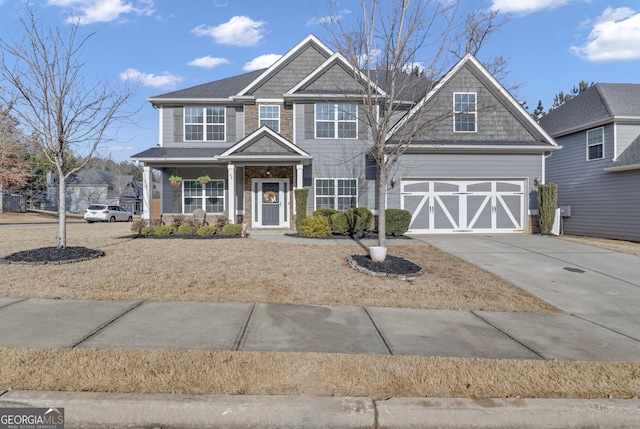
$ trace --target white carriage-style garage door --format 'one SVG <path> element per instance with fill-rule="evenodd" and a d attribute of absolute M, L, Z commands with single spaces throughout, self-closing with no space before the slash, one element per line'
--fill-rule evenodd
<path fill-rule="evenodd" d="M 401 200 L 402 208 L 411 212 L 412 216 L 409 233 L 447 233 L 456 232 L 469 233 L 524 232 L 525 206 L 525 180 L 519 180 L 413 180 L 403 179 L 401 183 Z"/>

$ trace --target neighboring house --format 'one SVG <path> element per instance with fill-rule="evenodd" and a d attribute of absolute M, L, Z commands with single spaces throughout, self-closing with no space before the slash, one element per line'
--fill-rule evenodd
<path fill-rule="evenodd" d="M 344 87 L 354 80 L 354 72 L 342 56 L 333 52 L 311 34 L 269 68 L 232 77 L 150 98 L 150 103 L 159 110 L 160 136 L 158 146 L 130 157 L 144 164 L 143 187 L 150 186 L 152 168 L 161 171 L 161 215 L 188 214 L 201 207 L 210 215 L 226 214 L 234 222 L 245 222 L 249 228 L 289 228 L 294 226 L 294 188 L 309 188 L 308 214 L 319 208 L 332 207 L 340 211 L 353 207 L 367 207 L 377 214 L 377 167 L 365 153 L 370 133 L 358 104 L 362 97 L 345 95 Z M 388 183 L 387 208 L 404 208 L 413 214 L 410 232 L 530 232 L 530 215 L 538 213 L 534 181 L 543 176 L 545 155 L 558 147 L 530 116 L 472 56 L 465 56 L 427 95 L 425 90 L 405 100 L 406 112 L 388 142 L 393 144 L 413 121 L 441 119 L 414 143 L 400 159 Z M 184 178 L 182 183 L 172 187 L 168 178 L 174 174 Z M 214 180 L 201 186 L 196 178 L 205 173 Z M 145 220 L 152 200 L 146 193 L 145 198 Z"/>
<path fill-rule="evenodd" d="M 91 203 L 100 203 L 120 205 L 133 213 L 141 212 L 143 199 L 142 190 L 142 184 L 131 175 L 118 175 L 112 172 L 96 169 L 86 169 L 72 175 L 66 180 L 66 204 L 67 212 L 81 214 Z M 52 175 L 49 175 L 48 183 L 49 209 L 57 211 L 58 201 L 58 186 L 52 179 Z"/>
<path fill-rule="evenodd" d="M 541 118 L 538 123 L 563 147 L 546 161 L 546 181 L 558 184 L 558 206 L 564 206 L 563 229 L 565 234 L 591 236 L 636 241 L 640 241 L 640 84 L 608 84 L 598 83 Z"/>

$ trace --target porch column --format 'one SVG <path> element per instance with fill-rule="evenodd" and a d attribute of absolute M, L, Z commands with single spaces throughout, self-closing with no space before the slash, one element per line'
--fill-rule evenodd
<path fill-rule="evenodd" d="M 236 210 L 235 205 L 236 192 L 235 179 L 235 164 L 228 164 L 228 198 L 227 204 L 229 221 L 231 224 L 235 223 Z"/>
<path fill-rule="evenodd" d="M 152 175 L 152 168 L 146 165 L 143 168 L 143 204 L 142 219 L 148 222 L 151 221 L 152 213 L 152 201 L 153 197 L 152 190 L 153 186 Z"/>
<path fill-rule="evenodd" d="M 296 181 L 295 188 L 302 188 L 303 186 L 303 166 L 301 163 L 296 165 Z"/>

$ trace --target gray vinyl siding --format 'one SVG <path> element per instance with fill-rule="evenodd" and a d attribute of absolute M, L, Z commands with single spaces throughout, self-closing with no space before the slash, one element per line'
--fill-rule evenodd
<path fill-rule="evenodd" d="M 374 209 L 375 200 L 373 196 L 375 191 L 375 181 L 367 178 L 365 165 L 366 161 L 365 151 L 367 147 L 361 139 L 313 139 L 313 132 L 313 104 L 297 104 L 296 109 L 296 143 L 300 148 L 313 156 L 313 165 L 305 169 L 305 186 L 310 187 L 307 210 L 313 212 L 315 195 L 313 178 L 358 178 L 358 206 Z"/>
<path fill-rule="evenodd" d="M 394 188 L 388 187 L 387 208 L 400 208 L 401 204 L 400 188 L 399 184 L 401 179 L 514 179 L 529 180 L 524 184 L 529 186 L 527 194 L 528 206 L 530 210 L 537 210 L 537 195 L 533 183 L 535 178 L 541 176 L 543 157 L 539 154 L 406 154 L 400 157 L 397 167 L 391 172 L 390 179 L 396 176 L 397 184 Z"/>
<path fill-rule="evenodd" d="M 640 241 L 640 171 L 607 172 L 603 170 L 610 164 L 614 152 L 613 125 L 609 124 L 605 126 L 605 159 L 586 161 L 586 130 L 557 139 L 558 144 L 563 146 L 562 150 L 555 152 L 547 161 L 547 182 L 558 183 L 558 204 L 562 206 L 571 205 L 571 217 L 564 218 L 563 226 L 564 234 L 602 237 L 626 240 Z"/>
<path fill-rule="evenodd" d="M 194 180 L 198 177 L 203 174 L 203 171 L 210 176 L 212 180 L 225 180 L 225 189 L 228 189 L 227 178 L 227 167 L 226 165 L 214 167 L 210 166 L 205 167 L 171 168 L 165 169 L 162 173 L 162 209 L 162 213 L 167 214 L 174 214 L 182 212 L 182 186 L 173 187 L 168 180 L 171 175 L 176 173 L 185 180 Z M 228 206 L 227 200 L 229 191 L 225 190 L 225 211 Z M 236 179 L 241 174 L 237 172 Z"/>
<path fill-rule="evenodd" d="M 203 147 L 228 147 L 230 143 L 234 143 L 240 138 L 244 137 L 244 114 L 242 108 L 230 107 L 225 107 L 225 130 L 226 138 L 224 142 L 185 142 L 183 134 L 184 132 L 184 106 L 177 106 L 173 107 L 163 107 L 162 110 L 163 123 L 162 128 L 162 147 L 185 147 L 185 145 L 196 148 Z"/>
<path fill-rule="evenodd" d="M 640 124 L 619 124 L 614 125 L 616 126 L 616 153 L 612 156 L 617 157 L 621 155 L 624 151 L 640 134 Z"/>

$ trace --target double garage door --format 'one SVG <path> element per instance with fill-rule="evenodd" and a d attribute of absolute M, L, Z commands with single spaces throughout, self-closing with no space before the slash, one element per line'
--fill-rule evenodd
<path fill-rule="evenodd" d="M 409 233 L 440 233 L 461 232 L 465 233 L 508 232 L 523 232 L 525 215 L 525 180 L 406 180 L 401 181 L 401 202 L 402 208 L 411 212 L 412 218 Z"/>

